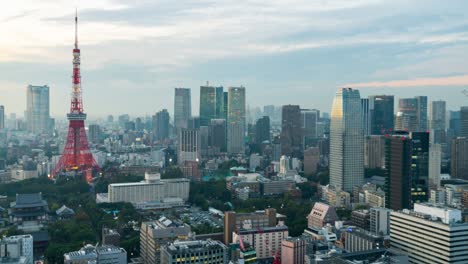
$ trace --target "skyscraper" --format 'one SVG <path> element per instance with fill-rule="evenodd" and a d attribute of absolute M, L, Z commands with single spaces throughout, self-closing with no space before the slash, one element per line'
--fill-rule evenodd
<path fill-rule="evenodd" d="M 351 88 L 339 88 L 332 105 L 330 132 L 330 184 L 336 187 L 341 188 L 346 191 L 351 192 L 354 186 L 361 186 L 364 181 L 364 138 L 362 124 L 361 100 L 359 91 Z"/>
<path fill-rule="evenodd" d="M 377 135 L 390 134 L 394 128 L 394 95 L 376 95 L 374 96 L 369 96 L 369 104 L 371 120 L 371 135 Z"/>
<path fill-rule="evenodd" d="M 267 116 L 263 116 L 263 117 L 257 120 L 255 126 L 255 142 L 256 144 L 260 144 L 265 141 L 270 141 L 270 118 Z"/>
<path fill-rule="evenodd" d="M 439 144 L 431 144 L 429 150 L 429 185 L 430 187 L 439 188 L 440 186 L 441 163 L 441 158 L 442 154 L 441 145 Z"/>
<path fill-rule="evenodd" d="M 155 134 L 155 139 L 161 141 L 166 140 L 169 136 L 169 120 L 170 118 L 167 109 L 160 110 L 162 111 L 157 112 L 153 121 L 154 130 Z"/>
<path fill-rule="evenodd" d="M 418 96 L 413 98 L 403 98 L 399 100 L 399 112 L 404 113 L 400 116 L 408 117 L 406 118 L 410 120 L 415 120 L 414 126 L 407 127 L 407 125 L 413 125 L 413 121 L 409 121 L 408 123 L 403 122 L 403 124 L 400 130 L 415 131 L 427 131 L 427 96 Z"/>
<path fill-rule="evenodd" d="M 281 126 L 282 126 L 280 139 L 281 143 L 281 154 L 286 156 L 301 157 L 303 150 L 303 132 L 301 120 L 301 110 L 299 105 L 284 105 L 282 108 L 282 121 Z"/>
<path fill-rule="evenodd" d="M 319 123 L 320 119 L 320 111 L 316 109 L 309 110 L 303 109 L 301 111 L 301 126 L 303 130 L 303 135 L 304 149 L 306 148 L 314 145 L 313 142 L 318 136 L 317 133 L 317 124 Z"/>
<path fill-rule="evenodd" d="M 210 129 L 210 146 L 217 151 L 221 152 L 225 152 L 227 151 L 226 142 L 227 144 L 226 131 L 226 120 L 224 119 L 213 119 L 211 120 Z"/>
<path fill-rule="evenodd" d="M 92 124 L 88 126 L 88 133 L 89 141 L 92 143 L 96 144 L 100 142 L 101 140 L 101 129 L 99 125 L 95 124 Z"/>
<path fill-rule="evenodd" d="M 222 86 L 218 87 L 215 87 L 215 118 L 220 119 L 221 119 L 225 118 L 225 114 L 224 109 L 225 111 L 224 104 L 224 91 Z"/>
<path fill-rule="evenodd" d="M 0 129 L 4 129 L 5 127 L 5 109 L 3 105 L 0 105 Z"/>
<path fill-rule="evenodd" d="M 459 135 L 460 137 L 461 129 L 461 115 L 460 111 L 449 111 L 449 129 L 450 135 L 449 139 L 458 137 Z"/>
<path fill-rule="evenodd" d="M 174 105 L 174 126 L 177 128 L 187 128 L 187 122 L 188 120 L 191 116 L 191 89 L 189 88 L 175 88 Z"/>
<path fill-rule="evenodd" d="M 468 138 L 468 106 L 462 106 L 460 110 L 460 136 L 463 137 Z"/>
<path fill-rule="evenodd" d="M 245 146 L 244 141 L 246 121 L 246 100 L 245 93 L 246 95 L 245 87 L 229 87 L 228 92 L 228 108 L 227 145 L 227 149 L 229 153 L 233 153 L 240 154 L 245 152 Z"/>
<path fill-rule="evenodd" d="M 411 195 L 412 203 L 422 202 L 426 202 L 428 200 L 429 192 L 429 132 L 411 132 L 410 135 L 412 147 L 412 151 L 411 158 L 412 156 L 411 169 Z"/>
<path fill-rule="evenodd" d="M 201 140 L 200 136 L 199 129 L 179 129 L 179 141 L 178 160 L 178 164 L 183 165 L 187 161 L 196 161 L 198 162 L 201 157 Z"/>
<path fill-rule="evenodd" d="M 367 136 L 371 134 L 371 118 L 370 100 L 367 98 L 361 98 L 362 117 L 363 127 L 363 132 L 365 136 Z"/>
<path fill-rule="evenodd" d="M 427 131 L 428 129 L 428 116 L 427 118 L 428 112 L 428 101 L 427 96 L 418 96 L 416 97 L 415 97 L 417 101 L 417 115 L 419 127 L 419 131 Z"/>
<path fill-rule="evenodd" d="M 454 178 L 464 179 L 468 180 L 468 138 L 459 137 L 452 140 L 451 155 L 451 176 Z"/>
<path fill-rule="evenodd" d="M 407 209 L 411 207 L 411 150 L 411 140 L 405 135 L 394 135 L 386 139 L 386 171 L 385 198 L 386 207 L 395 210 Z"/>
<path fill-rule="evenodd" d="M 29 85 L 27 88 L 27 105 L 26 114 L 27 128 L 29 132 L 34 133 L 43 133 L 49 131 L 50 114 L 49 105 L 49 88 L 47 85 L 41 86 L 37 86 Z"/>
<path fill-rule="evenodd" d="M 431 142 L 436 143 L 445 143 L 446 139 L 445 140 L 446 132 L 446 101 L 432 101 L 429 108 L 430 116 L 429 127 L 431 131 L 431 135 L 432 139 Z"/>
<path fill-rule="evenodd" d="M 199 110 L 200 118 L 200 125 L 203 126 L 208 126 L 211 119 L 217 118 L 216 117 L 216 91 L 215 87 L 209 86 L 200 86 L 200 112 Z"/>

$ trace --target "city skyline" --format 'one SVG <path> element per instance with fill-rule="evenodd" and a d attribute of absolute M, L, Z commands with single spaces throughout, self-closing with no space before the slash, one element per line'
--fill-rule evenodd
<path fill-rule="evenodd" d="M 461 94 L 468 82 L 465 52 L 468 40 L 463 12 L 466 3 L 454 0 L 450 6 L 436 1 L 411 1 L 362 1 L 336 1 L 324 3 L 311 3 L 307 1 L 262 3 L 212 2 L 195 3 L 182 1 L 176 4 L 167 2 L 128 4 L 116 1 L 81 1 L 78 6 L 81 20 L 80 45 L 83 51 L 83 83 L 85 108 L 91 117 L 102 117 L 110 113 L 138 115 L 151 115 L 164 108 L 173 109 L 172 95 L 175 87 L 192 87 L 192 109 L 195 116 L 198 111 L 198 88 L 208 81 L 215 86 L 246 86 L 249 90 L 246 104 L 250 106 L 298 104 L 305 108 L 316 108 L 329 111 L 336 87 L 348 86 L 360 89 L 362 98 L 375 94 L 394 94 L 399 98 L 428 95 L 429 100 L 446 100 L 448 110 L 458 109 L 468 99 Z M 70 85 L 69 72 L 74 9 L 66 3 L 48 1 L 39 5 L 35 3 L 11 5 L 0 13 L 3 18 L 0 28 L 9 37 L 1 44 L 0 69 L 6 77 L 0 78 L 0 84 L 6 112 L 22 115 L 26 107 L 24 97 L 27 85 L 50 85 L 51 116 L 60 119 L 66 111 L 68 98 Z M 362 13 L 373 14 L 363 18 Z"/>

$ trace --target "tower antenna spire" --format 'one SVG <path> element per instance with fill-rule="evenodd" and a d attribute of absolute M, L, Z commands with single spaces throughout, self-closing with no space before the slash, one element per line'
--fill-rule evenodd
<path fill-rule="evenodd" d="M 78 47 L 78 39 L 77 28 L 78 20 L 77 13 L 77 9 L 76 7 L 75 18 L 75 49 L 79 48 Z"/>

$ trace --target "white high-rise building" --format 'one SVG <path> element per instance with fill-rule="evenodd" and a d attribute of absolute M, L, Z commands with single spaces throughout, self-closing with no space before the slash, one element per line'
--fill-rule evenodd
<path fill-rule="evenodd" d="M 364 182 L 364 140 L 362 116 L 361 100 L 359 91 L 351 88 L 340 88 L 336 93 L 333 103 L 331 115 L 330 136 L 330 184 L 349 192 L 353 191 L 353 186 L 361 186 Z"/>
<path fill-rule="evenodd" d="M 194 161 L 198 162 L 201 157 L 201 144 L 200 129 L 180 129 L 179 132 L 178 160 L 178 164 L 183 165 L 187 161 Z"/>
<path fill-rule="evenodd" d="M 228 92 L 228 110 L 227 141 L 227 147 L 228 153 L 241 154 L 245 153 L 245 142 L 244 142 L 246 122 L 246 94 L 245 87 L 229 87 Z"/>
<path fill-rule="evenodd" d="M 37 86 L 29 85 L 27 88 L 27 106 L 26 113 L 27 128 L 29 132 L 35 133 L 39 133 L 48 132 L 50 127 L 49 89 L 48 85 L 41 86 Z"/>
<path fill-rule="evenodd" d="M 438 188 L 440 187 L 440 182 L 441 162 L 442 150 L 440 144 L 431 144 L 429 150 L 429 184 L 431 187 Z"/>
<path fill-rule="evenodd" d="M 390 217 L 390 237 L 391 247 L 406 252 L 409 257 L 410 263 L 468 263 L 468 223 L 463 223 L 462 218 L 462 214 L 460 210 L 447 207 L 416 203 L 411 211 L 406 209 L 400 212 L 396 211 L 391 212 Z"/>

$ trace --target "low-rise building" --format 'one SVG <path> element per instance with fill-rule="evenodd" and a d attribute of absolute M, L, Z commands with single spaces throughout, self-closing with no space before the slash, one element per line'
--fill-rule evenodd
<path fill-rule="evenodd" d="M 108 198 L 110 203 L 119 202 L 127 202 L 136 204 L 157 201 L 162 201 L 167 198 L 180 198 L 185 201 L 187 201 L 189 195 L 190 181 L 184 178 L 176 179 L 161 179 L 159 174 L 151 174 L 145 173 L 145 181 L 130 183 L 119 183 L 109 184 L 108 189 Z"/>
<path fill-rule="evenodd" d="M 288 237 L 290 238 L 283 239 L 281 243 L 281 263 L 296 264 L 303 264 L 306 252 L 306 240 L 302 238 L 296 238 Z"/>
<path fill-rule="evenodd" d="M 10 221 L 20 229 L 26 232 L 32 232 L 40 230 L 43 226 L 49 220 L 47 215 L 49 211 L 48 205 L 46 201 L 42 199 L 42 193 L 35 193 L 33 194 L 17 194 L 15 202 L 11 202 L 9 211 Z"/>
<path fill-rule="evenodd" d="M 227 247 L 219 241 L 209 240 L 196 240 L 194 241 L 175 241 L 161 247 L 161 262 L 153 262 L 151 263 L 172 264 L 199 263 L 224 264 L 228 262 Z"/>
<path fill-rule="evenodd" d="M 125 249 L 109 245 L 96 247 L 92 245 L 88 244 L 79 250 L 67 253 L 64 254 L 64 264 L 86 264 L 90 263 L 109 264 L 127 264 L 127 253 Z"/>
<path fill-rule="evenodd" d="M 317 201 L 311 211 L 307 217 L 308 221 L 308 227 L 311 228 L 316 229 L 320 229 L 327 225 L 328 224 L 334 225 L 335 221 L 337 221 L 338 217 L 336 213 L 335 208 L 323 203 L 318 202 Z"/>
<path fill-rule="evenodd" d="M 347 252 L 351 252 L 366 251 L 370 250 L 377 249 L 384 247 L 384 240 L 383 236 L 380 236 L 364 230 L 357 228 L 350 228 L 344 233 L 345 240 L 344 245 L 345 243 L 345 248 Z"/>

